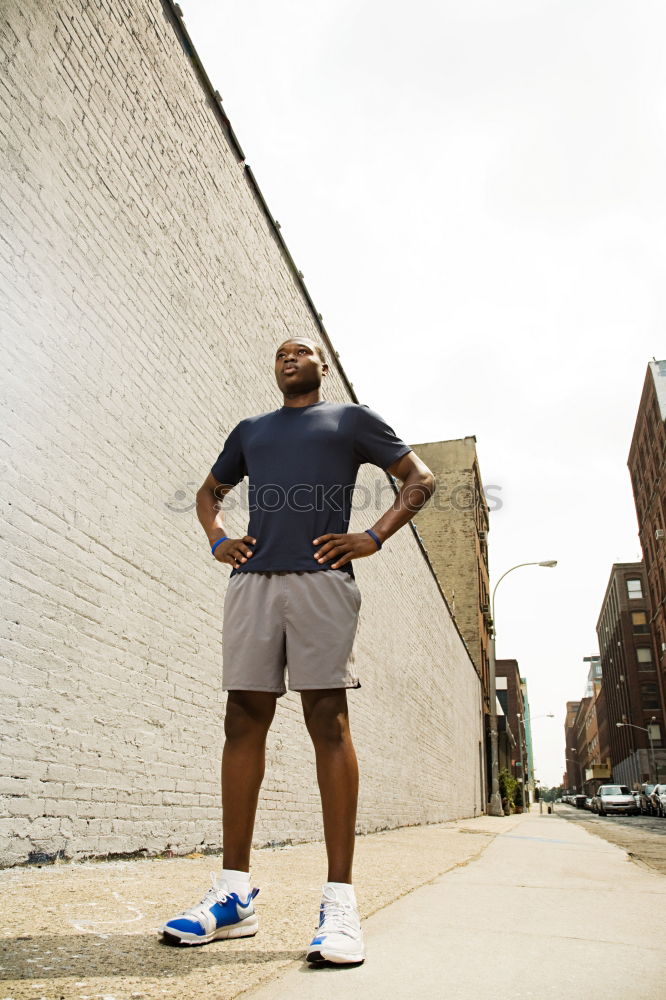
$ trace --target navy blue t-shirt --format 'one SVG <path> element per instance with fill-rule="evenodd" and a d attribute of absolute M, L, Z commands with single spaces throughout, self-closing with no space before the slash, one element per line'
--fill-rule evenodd
<path fill-rule="evenodd" d="M 352 496 L 359 466 L 369 462 L 385 470 L 411 449 L 378 414 L 366 406 L 321 401 L 304 407 L 286 407 L 242 420 L 230 433 L 223 450 L 210 471 L 219 484 L 235 486 L 247 475 L 250 518 L 247 533 L 257 540 L 250 560 L 231 573 L 254 571 L 311 571 L 331 568 L 331 562 L 320 564 L 315 561 L 313 540 L 325 533 L 347 533 L 350 518 Z M 352 562 L 340 567 L 353 576 Z"/>

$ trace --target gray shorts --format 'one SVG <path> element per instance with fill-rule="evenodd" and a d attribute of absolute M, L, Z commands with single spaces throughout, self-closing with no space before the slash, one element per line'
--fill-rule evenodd
<path fill-rule="evenodd" d="M 223 690 L 267 691 L 282 695 L 286 692 L 285 667 L 288 671 L 289 689 L 296 691 L 320 689 L 360 687 L 355 668 L 354 643 L 361 601 L 360 589 L 351 575 L 341 570 L 321 570 L 309 572 L 242 572 L 230 577 L 224 607 L 223 630 Z"/>

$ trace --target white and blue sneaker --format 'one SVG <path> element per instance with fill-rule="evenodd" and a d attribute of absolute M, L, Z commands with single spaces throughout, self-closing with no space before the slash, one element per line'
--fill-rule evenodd
<path fill-rule="evenodd" d="M 185 945 L 202 945 L 217 939 L 239 938 L 256 935 L 258 928 L 258 919 L 254 910 L 254 899 L 259 892 L 257 888 L 252 889 L 244 902 L 236 892 L 231 892 L 226 881 L 216 879 L 216 874 L 211 872 L 212 886 L 200 903 L 190 908 L 164 924 L 158 932 L 167 939 L 171 939 Z"/>
<path fill-rule="evenodd" d="M 365 952 L 360 920 L 353 889 L 347 890 L 327 884 L 323 888 L 318 927 L 317 932 L 309 946 L 306 957 L 307 961 L 314 964 L 329 962 L 337 964 L 349 964 L 362 963 L 365 958 Z"/>

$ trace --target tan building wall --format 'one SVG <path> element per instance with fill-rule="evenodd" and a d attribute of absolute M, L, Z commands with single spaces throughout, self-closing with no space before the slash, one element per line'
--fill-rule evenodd
<path fill-rule="evenodd" d="M 411 445 L 437 477 L 437 490 L 431 501 L 414 519 L 452 612 L 482 680 L 486 706 L 488 686 L 489 602 L 488 545 L 489 517 L 477 457 L 475 437 Z"/>
<path fill-rule="evenodd" d="M 280 405 L 272 372 L 273 349 L 289 333 L 314 337 L 329 349 L 325 332 L 171 7 L 156 0 L 58 4 L 28 1 L 4 6 L 0 42 L 5 54 L 0 113 L 10 152 L 0 167 L 0 277 L 3 335 L 8 348 L 4 419 L 8 596 L 3 617 L 6 662 L 0 683 L 1 863 L 91 854 L 192 850 L 220 846 L 219 761 L 222 743 L 221 624 L 228 569 L 213 561 L 193 509 L 194 496 L 232 427 L 242 418 Z M 376 557 L 359 562 L 357 576 L 363 595 L 358 664 L 363 688 L 350 694 L 352 721 L 362 771 L 359 831 L 469 816 L 482 811 L 480 683 L 413 532 L 405 527 Z M 287 695 L 278 705 L 256 829 L 257 843 L 322 837 L 314 763 L 297 696 Z M 346 375 L 333 359 L 326 398 L 352 399 Z M 365 466 L 359 479 L 370 495 L 388 481 L 378 469 Z M 357 529 L 374 522 L 371 508 L 354 515 Z M 229 527 L 242 532 L 247 518 L 237 507 Z"/>

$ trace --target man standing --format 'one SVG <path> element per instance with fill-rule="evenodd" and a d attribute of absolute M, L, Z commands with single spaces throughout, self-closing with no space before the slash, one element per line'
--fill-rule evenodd
<path fill-rule="evenodd" d="M 362 598 L 354 577 L 351 560 L 371 556 L 428 501 L 435 487 L 434 475 L 378 415 L 363 405 L 322 401 L 321 384 L 329 370 L 322 349 L 313 341 L 298 338 L 285 341 L 275 353 L 275 376 L 284 401 L 280 409 L 242 420 L 231 432 L 197 497 L 197 512 L 216 560 L 233 566 L 223 609 L 223 689 L 228 692 L 222 765 L 223 871 L 201 902 L 163 925 L 161 932 L 165 938 L 192 945 L 255 934 L 259 926 L 252 902 L 259 890 L 250 886 L 250 854 L 258 796 L 264 772 L 266 739 L 288 671 L 289 689 L 300 692 L 305 723 L 314 745 L 328 863 L 328 880 L 323 887 L 318 930 L 306 953 L 308 962 L 359 963 L 365 959 L 364 948 L 352 877 L 359 770 L 350 733 L 346 689 L 361 687 L 350 657 Z M 369 461 L 403 481 L 394 503 L 370 529 L 348 534 L 352 494 L 359 466 Z M 248 533 L 242 538 L 228 538 L 222 524 L 221 499 L 247 475 L 251 500 Z"/>

